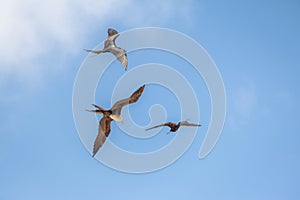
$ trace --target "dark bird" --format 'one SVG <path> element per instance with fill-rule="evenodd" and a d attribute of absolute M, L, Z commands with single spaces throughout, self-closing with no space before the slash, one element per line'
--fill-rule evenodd
<path fill-rule="evenodd" d="M 117 46 L 116 47 L 115 41 L 119 34 L 116 30 L 109 28 L 107 32 L 108 32 L 108 35 L 106 39 L 105 38 L 104 48 L 101 50 L 90 50 L 84 49 L 85 51 L 90 52 L 97 54 L 110 52 L 111 53 L 119 60 L 125 69 L 126 70 L 127 70 L 128 62 L 126 51 L 126 50 L 123 49 Z"/>
<path fill-rule="evenodd" d="M 110 133 L 110 127 L 111 121 L 115 120 L 116 121 L 122 121 L 121 115 L 120 117 L 122 107 L 132 103 L 135 103 L 139 98 L 141 96 L 144 89 L 145 85 L 143 85 L 137 90 L 128 98 L 117 101 L 112 107 L 111 109 L 107 110 L 98 106 L 94 104 L 91 104 L 97 109 L 95 110 L 86 110 L 89 112 L 94 112 L 97 114 L 103 114 L 103 116 L 99 122 L 98 133 L 98 134 L 94 143 L 93 152 L 93 158 L 99 149 L 103 144 Z"/>
<path fill-rule="evenodd" d="M 181 126 L 201 126 L 200 124 L 196 124 L 190 123 L 187 121 L 182 121 L 176 124 L 172 122 L 169 122 L 154 126 L 150 128 L 146 129 L 146 131 L 156 128 L 164 126 L 166 126 L 170 127 L 170 131 L 168 133 L 172 132 L 176 132 L 179 128 Z"/>

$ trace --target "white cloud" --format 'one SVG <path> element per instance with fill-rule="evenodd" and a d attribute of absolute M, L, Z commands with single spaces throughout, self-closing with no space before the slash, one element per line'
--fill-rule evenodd
<path fill-rule="evenodd" d="M 20 77 L 29 76 L 31 80 L 34 77 L 38 77 L 38 74 L 43 73 L 44 68 L 53 68 L 58 67 L 58 61 L 52 58 L 48 58 L 48 54 L 54 53 L 58 55 L 71 56 L 77 52 L 82 51 L 83 44 L 87 42 L 91 27 L 104 26 L 112 20 L 118 20 L 118 24 L 129 28 L 137 26 L 162 25 L 173 17 L 181 16 L 183 20 L 188 12 L 190 2 L 185 4 L 185 6 L 177 6 L 183 3 L 179 1 L 137 1 L 131 0 L 119 1 L 115 0 L 105 1 L 85 0 L 87 1 L 61 0 L 47 0 L 43 1 L 35 0 L 3 0 L 0 9 L 0 41 L 1 45 L 0 54 L 0 72 L 3 78 L 6 74 L 10 75 L 14 74 L 14 77 Z"/>

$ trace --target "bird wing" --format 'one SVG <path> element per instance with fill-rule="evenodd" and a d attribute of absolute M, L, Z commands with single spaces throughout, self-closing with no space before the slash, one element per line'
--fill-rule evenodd
<path fill-rule="evenodd" d="M 187 121 L 184 121 L 180 122 L 180 125 L 183 126 L 202 126 L 199 124 L 190 123 Z"/>
<path fill-rule="evenodd" d="M 172 130 L 172 127 L 176 126 L 176 124 L 172 122 L 167 122 L 162 124 L 146 129 L 146 131 L 156 128 L 164 126 L 167 126 L 171 128 Z"/>
<path fill-rule="evenodd" d="M 139 99 L 142 94 L 143 91 L 145 87 L 145 85 L 142 86 L 133 93 L 132 94 L 129 98 L 123 99 L 118 101 L 112 106 L 111 111 L 112 109 L 112 114 L 115 115 L 119 116 L 121 112 L 122 107 L 129 104 L 134 103 Z"/>
<path fill-rule="evenodd" d="M 93 157 L 94 157 L 96 153 L 97 153 L 99 149 L 104 143 L 106 139 L 110 133 L 110 128 L 111 118 L 107 117 L 104 116 L 99 122 L 98 133 L 98 134 L 95 140 L 93 150 Z"/>
<path fill-rule="evenodd" d="M 89 52 L 97 54 L 103 53 L 103 50 L 93 50 L 83 49 L 87 52 Z"/>
<path fill-rule="evenodd" d="M 146 130 L 146 131 L 157 128 L 164 126 L 165 126 L 166 123 L 165 123 L 151 127 L 147 129 Z"/>
<path fill-rule="evenodd" d="M 118 59 L 125 69 L 126 71 L 128 66 L 128 61 L 126 51 L 123 49 L 119 47 L 113 46 L 115 47 L 110 48 L 109 51 L 110 52 Z"/>

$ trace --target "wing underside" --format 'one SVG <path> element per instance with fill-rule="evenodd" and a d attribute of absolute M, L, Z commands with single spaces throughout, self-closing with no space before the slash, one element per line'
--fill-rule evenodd
<path fill-rule="evenodd" d="M 95 155 L 103 144 L 110 133 L 110 124 L 112 120 L 111 118 L 105 116 L 99 121 L 98 134 L 95 140 L 93 150 L 93 158 Z"/>

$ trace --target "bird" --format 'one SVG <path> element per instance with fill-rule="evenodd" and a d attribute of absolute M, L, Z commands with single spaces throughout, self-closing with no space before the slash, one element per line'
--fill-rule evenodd
<path fill-rule="evenodd" d="M 122 107 L 132 103 L 136 103 L 142 94 L 145 87 L 145 84 L 138 89 L 134 92 L 132 94 L 129 98 L 126 98 L 118 101 L 108 110 L 106 110 L 98 105 L 92 104 L 96 109 L 94 110 L 87 110 L 85 111 L 92 112 L 93 112 L 97 114 L 103 114 L 103 117 L 100 119 L 98 129 L 98 134 L 94 142 L 93 151 L 93 158 L 104 143 L 106 139 L 109 135 L 111 130 L 110 128 L 111 124 L 111 121 L 115 120 L 116 121 L 122 121 L 122 117 L 120 116 Z"/>
<path fill-rule="evenodd" d="M 181 126 L 201 126 L 200 124 L 196 124 L 190 123 L 187 121 L 180 121 L 182 122 L 178 122 L 177 124 L 172 122 L 168 122 L 158 125 L 154 126 L 150 128 L 146 129 L 146 131 L 156 128 L 164 126 L 166 126 L 170 127 L 170 132 L 169 130 L 168 134 L 171 132 L 176 132 L 180 127 Z"/>
<path fill-rule="evenodd" d="M 126 72 L 128 65 L 128 61 L 127 57 L 126 50 L 123 49 L 117 46 L 116 47 L 115 41 L 119 34 L 117 31 L 111 28 L 109 28 L 107 32 L 108 34 L 107 38 L 105 39 L 104 48 L 101 50 L 92 50 L 84 49 L 85 51 L 97 54 L 110 52 L 111 53 L 120 61 Z"/>

